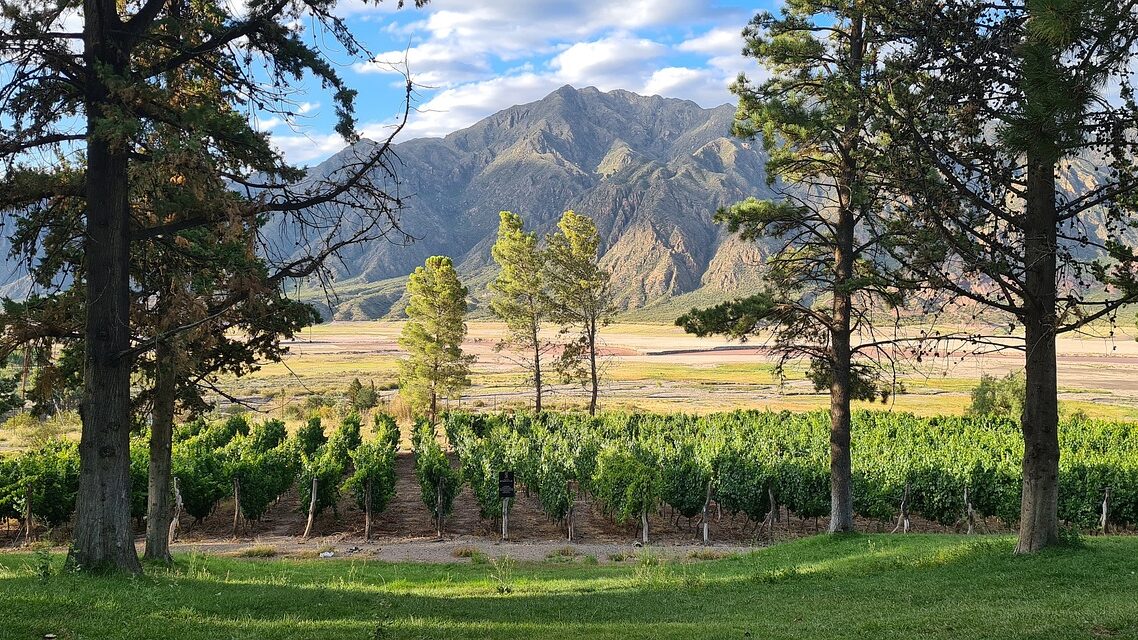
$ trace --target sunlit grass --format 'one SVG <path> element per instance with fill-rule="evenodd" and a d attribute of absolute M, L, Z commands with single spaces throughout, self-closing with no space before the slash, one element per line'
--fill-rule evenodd
<path fill-rule="evenodd" d="M 510 591 L 501 593 L 493 564 L 396 564 L 365 560 L 264 560 L 182 555 L 171 569 L 150 566 L 142 579 L 63 574 L 61 554 L 51 558 L 45 570 L 42 556 L 0 553 L 0 638 L 38 638 L 50 633 L 60 638 L 291 638 L 303 639 L 378 638 L 746 638 L 1053 638 L 1132 637 L 1138 633 L 1138 579 L 1132 559 L 1138 551 L 1138 538 L 1094 538 L 1082 549 L 1066 548 L 1031 557 L 1013 557 L 1011 538 L 920 535 L 822 536 L 716 560 L 664 560 L 651 554 L 624 563 L 539 562 L 517 563 L 506 578 Z"/>

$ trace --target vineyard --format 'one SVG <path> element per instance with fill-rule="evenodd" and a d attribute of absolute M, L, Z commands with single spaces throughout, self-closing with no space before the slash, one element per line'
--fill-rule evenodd
<path fill-rule="evenodd" d="M 542 512 L 573 540 L 575 512 L 585 500 L 614 523 L 638 528 L 641 540 L 651 542 L 650 515 L 700 525 L 727 516 L 745 522 L 755 536 L 781 517 L 816 518 L 829 514 L 828 416 L 823 413 L 738 412 L 707 415 L 606 414 L 593 418 L 579 414 L 447 414 L 438 430 L 421 421 L 411 432 L 415 480 L 439 535 L 466 485 L 482 519 L 495 522 L 503 515 L 498 483 L 499 471 L 514 470 L 521 494 L 535 500 Z M 399 431 L 392 417 L 377 412 L 365 425 L 359 415 L 349 415 L 328 434 L 317 417 L 290 435 L 283 422 L 271 420 L 253 425 L 242 415 L 210 423 L 199 419 L 177 429 L 172 466 L 181 513 L 194 524 L 213 516 L 222 501 L 233 500 L 232 535 L 251 531 L 283 494 L 296 489 L 300 510 L 307 515 L 306 538 L 316 516 L 350 498 L 364 516 L 364 535 L 370 540 L 373 520 L 387 507 L 395 492 Z M 862 518 L 893 523 L 905 531 L 911 516 L 968 531 L 991 519 L 1014 525 L 1019 510 L 1021 441 L 1016 424 L 1004 419 L 944 417 L 928 419 L 886 412 L 856 413 L 853 445 L 855 508 Z M 1106 502 L 1106 526 L 1125 529 L 1138 524 L 1138 425 L 1074 419 L 1061 428 L 1060 518 L 1080 529 L 1101 528 Z M 78 453 L 75 443 L 57 441 L 0 460 L 0 519 L 18 523 L 27 536 L 35 525 L 55 529 L 71 521 L 78 487 Z M 146 433 L 132 440 L 132 513 L 140 522 L 145 513 L 148 457 Z"/>

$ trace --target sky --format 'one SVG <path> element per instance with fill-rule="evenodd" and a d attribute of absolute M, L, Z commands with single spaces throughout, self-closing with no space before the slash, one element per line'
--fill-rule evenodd
<path fill-rule="evenodd" d="M 772 6 L 769 0 L 748 3 L 718 0 L 433 0 L 425 7 L 396 9 L 394 0 L 377 4 L 354 0 L 342 0 L 338 12 L 374 56 L 369 60 L 331 54 L 345 80 L 358 91 L 357 112 L 360 129 L 367 138 L 385 139 L 402 108 L 404 84 L 402 69 L 407 69 L 416 87 L 410 119 L 396 140 L 445 135 L 512 105 L 535 101 L 566 84 L 579 88 L 594 86 L 602 90 L 623 89 L 643 94 L 690 99 L 707 108 L 734 101 L 726 86 L 742 71 L 755 72 L 755 63 L 741 56 L 741 30 L 756 11 Z M 301 84 L 293 97 L 300 113 L 290 123 L 280 118 L 263 118 L 258 124 L 293 164 L 314 164 L 342 148 L 345 142 L 332 131 L 333 114 L 327 94 Z"/>

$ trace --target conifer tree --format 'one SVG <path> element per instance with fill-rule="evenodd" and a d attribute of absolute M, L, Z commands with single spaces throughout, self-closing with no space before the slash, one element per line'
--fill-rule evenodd
<path fill-rule="evenodd" d="M 595 415 L 599 392 L 598 341 L 600 328 L 612 321 L 615 311 L 609 272 L 600 267 L 599 260 L 600 238 L 593 220 L 570 210 L 564 213 L 558 225 L 558 231 L 547 237 L 545 272 L 549 290 L 550 318 L 565 325 L 563 333 L 576 332 L 577 336 L 565 345 L 557 364 L 559 370 L 566 379 L 579 380 L 586 384 L 590 391 L 589 413 Z"/>
<path fill-rule="evenodd" d="M 450 257 L 432 256 L 411 274 L 407 286 L 408 303 L 406 310 L 407 319 L 398 342 L 408 355 L 400 364 L 400 391 L 416 410 L 425 410 L 432 423 L 437 420 L 439 398 L 453 397 L 470 385 L 469 373 L 474 357 L 463 352 L 462 345 L 466 332 L 464 318 L 467 308 L 466 298 L 467 289 L 461 284 Z"/>
<path fill-rule="evenodd" d="M 0 15 L 0 119 L 6 124 L 0 132 L 0 212 L 37 239 L 22 255 L 47 264 L 84 263 L 84 292 L 81 480 L 71 561 L 81 569 L 141 571 L 134 549 L 130 518 L 129 455 L 131 379 L 135 359 L 169 336 L 148 336 L 136 343 L 131 320 L 131 244 L 227 220 L 233 223 L 273 220 L 306 243 L 302 252 L 265 242 L 260 247 L 280 280 L 323 275 L 325 261 L 349 244 L 377 239 L 389 231 L 400 201 L 387 193 L 395 177 L 389 154 L 390 142 L 356 144 L 341 169 L 309 178 L 286 162 L 248 118 L 251 109 L 291 119 L 298 111 L 291 98 L 296 80 L 308 74 L 330 92 L 337 114 L 336 130 L 350 142 L 359 142 L 354 116 L 354 93 L 318 44 L 328 37 L 349 55 L 370 58 L 336 14 L 335 0 L 277 0 L 240 7 L 219 2 L 89 0 L 78 5 L 35 0 L 6 4 Z M 139 166 L 161 167 L 149 137 L 162 127 L 184 134 L 207 177 L 243 191 L 246 198 L 236 206 L 186 213 L 175 206 L 153 218 L 132 215 L 133 169 Z M 80 31 L 67 29 L 64 16 L 75 6 L 83 23 Z M 77 219 L 84 232 L 79 237 L 56 234 Z M 166 180 L 186 174 L 174 170 Z M 44 157 L 61 161 L 53 167 Z"/>
<path fill-rule="evenodd" d="M 1026 392 L 1021 420 L 1024 443 L 1022 499 L 1017 553 L 1032 553 L 1059 541 L 1058 494 L 1059 453 L 1056 338 L 1099 320 L 1112 320 L 1121 307 L 1138 300 L 1138 243 L 1134 235 L 1135 197 L 1138 181 L 1134 66 L 1138 59 L 1138 14 L 1133 3 L 1108 0 L 1019 0 L 993 4 L 971 0 L 928 0 L 905 2 L 873 2 L 903 41 L 882 60 L 894 89 L 878 102 L 890 109 L 890 177 L 905 193 L 896 206 L 900 261 L 933 286 L 952 294 L 957 300 L 1024 332 Z"/>
<path fill-rule="evenodd" d="M 538 245 L 537 233 L 524 231 L 524 224 L 521 216 L 504 210 L 500 215 L 497 239 L 492 248 L 492 255 L 501 270 L 490 286 L 493 293 L 490 303 L 492 313 L 507 324 L 507 335 L 498 346 L 499 350 L 508 348 L 517 350 L 525 355 L 518 361 L 528 373 L 534 389 L 535 411 L 541 412 L 544 387 L 542 358 L 553 346 L 541 336 L 542 326 L 549 314 L 547 288 L 544 267 L 544 253 Z"/>
<path fill-rule="evenodd" d="M 897 277 L 883 248 L 882 219 L 887 194 L 878 171 L 880 141 L 874 130 L 875 108 L 867 85 L 877 82 L 876 59 L 884 40 L 880 29 L 858 4 L 836 5 L 808 0 L 788 0 L 778 17 L 766 11 L 757 15 L 744 32 L 747 56 L 754 58 L 771 76 L 759 86 L 742 77 L 731 88 L 740 97 L 733 133 L 747 139 L 759 137 L 769 156 L 765 167 L 776 198 L 765 200 L 751 198 L 719 211 L 716 218 L 744 239 L 773 241 L 778 249 L 767 259 L 766 289 L 752 296 L 684 315 L 676 323 L 699 335 L 720 333 L 739 338 L 770 331 L 781 368 L 788 360 L 807 358 L 814 386 L 830 393 L 831 532 L 853 530 L 850 400 L 884 399 L 892 390 L 891 379 L 882 372 L 893 360 L 882 357 L 889 345 L 875 337 L 872 315 L 897 306 L 901 298 Z"/>

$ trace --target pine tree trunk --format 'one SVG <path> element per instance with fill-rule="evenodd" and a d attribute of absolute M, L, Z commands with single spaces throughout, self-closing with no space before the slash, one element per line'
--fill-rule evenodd
<path fill-rule="evenodd" d="M 848 285 L 853 276 L 855 238 L 854 191 L 858 182 L 858 168 L 852 159 L 856 157 L 852 150 L 858 143 L 861 128 L 859 115 L 854 114 L 846 123 L 846 145 L 852 151 L 847 153 L 838 184 L 838 218 L 835 230 L 834 265 L 834 285 L 830 334 L 831 348 L 831 427 L 830 438 L 831 460 L 831 514 L 829 528 L 830 533 L 853 531 L 851 439 L 851 298 Z M 862 17 L 853 16 L 849 41 L 850 51 L 850 69 L 860 72 L 863 58 Z"/>
<path fill-rule="evenodd" d="M 850 405 L 851 373 L 851 296 L 842 290 L 839 284 L 832 303 L 831 358 L 832 379 L 830 393 L 831 512 L 829 530 L 832 533 L 853 531 L 851 439 L 851 409 Z M 853 217 L 848 208 L 843 208 L 839 215 L 835 256 L 835 283 L 846 283 L 852 276 Z"/>
<path fill-rule="evenodd" d="M 533 360 L 535 392 L 535 412 L 540 413 L 542 410 L 542 399 L 543 391 L 542 387 L 541 354 L 540 336 L 535 326 L 532 339 L 533 339 L 534 353 Z"/>
<path fill-rule="evenodd" d="M 595 318 L 589 321 L 588 334 L 589 347 L 590 369 L 591 395 L 589 409 L 590 416 L 596 414 L 599 385 L 597 363 L 596 332 L 597 330 Z"/>
<path fill-rule="evenodd" d="M 149 447 L 148 494 L 145 559 L 166 562 L 171 561 L 168 543 L 170 535 L 171 455 L 173 422 L 176 398 L 176 369 L 174 348 L 169 342 L 162 342 L 157 345 L 155 353 L 156 369 L 151 430 Z"/>
<path fill-rule="evenodd" d="M 86 144 L 86 235 L 84 245 L 86 296 L 84 386 L 81 404 L 80 476 L 73 541 L 68 563 L 84 570 L 142 572 L 133 539 L 129 464 L 131 360 L 125 354 L 130 349 L 128 157 L 130 146 L 107 138 L 122 130 L 123 123 L 115 121 L 114 109 L 105 107 L 111 93 L 100 78 L 103 73 L 123 76 L 127 66 L 126 36 L 114 0 L 84 0 L 84 57 L 88 68 L 100 67 L 104 70 L 85 79 L 88 140 Z"/>
<path fill-rule="evenodd" d="M 1024 440 L 1023 478 L 1019 538 L 1015 553 L 1031 553 L 1058 543 L 1058 482 L 1059 458 L 1056 341 L 1056 238 L 1055 179 L 1054 163 L 1029 157 L 1027 181 L 1027 201 L 1025 235 L 1025 315 L 1023 319 L 1026 339 L 1026 395 L 1021 427 Z"/>

